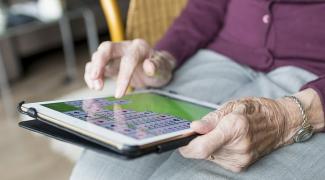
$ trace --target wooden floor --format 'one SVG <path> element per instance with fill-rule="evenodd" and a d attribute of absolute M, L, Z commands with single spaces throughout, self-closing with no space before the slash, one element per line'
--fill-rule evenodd
<path fill-rule="evenodd" d="M 48 139 L 42 136 L 38 136 L 20 128 L 17 125 L 19 117 L 5 118 L 3 115 L 3 104 L 1 100 L 0 105 L 0 114 L 2 114 L 0 121 L 0 180 L 18 180 L 22 179 L 27 180 L 61 180 L 68 179 L 74 164 L 64 157 L 55 153 L 50 149 Z M 64 95 L 78 89 L 85 87 L 83 80 L 83 68 L 85 63 L 89 58 L 88 51 L 84 46 L 80 46 L 77 52 L 79 78 L 72 83 L 68 84 L 64 84 L 65 74 L 65 69 L 62 52 L 58 51 L 52 52 L 42 56 L 38 57 L 38 60 L 33 62 L 28 71 L 23 78 L 12 85 L 12 93 L 15 103 L 17 103 L 22 100 L 35 101 L 50 100 Z"/>

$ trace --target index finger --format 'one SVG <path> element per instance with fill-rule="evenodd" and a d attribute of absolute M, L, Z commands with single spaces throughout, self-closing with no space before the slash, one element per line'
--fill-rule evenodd
<path fill-rule="evenodd" d="M 188 158 L 201 159 L 205 159 L 209 157 L 209 155 L 213 153 L 227 142 L 226 136 L 225 135 L 219 127 L 217 126 L 215 129 L 208 133 L 204 135 L 199 136 L 194 139 L 186 146 L 179 148 L 180 152 L 184 157 Z"/>
<path fill-rule="evenodd" d="M 121 98 L 126 92 L 128 86 L 132 77 L 132 75 L 139 61 L 138 59 L 127 55 L 122 58 L 120 65 L 120 70 L 118 74 L 117 81 L 115 96 L 117 98 Z"/>
<path fill-rule="evenodd" d="M 117 79 L 117 84 L 115 96 L 117 98 L 121 98 L 126 92 L 131 79 L 134 72 L 139 63 L 140 62 L 144 60 L 146 55 L 150 53 L 148 52 L 148 48 L 145 47 L 141 41 L 138 41 L 134 40 L 131 45 L 127 50 L 127 51 L 123 57 L 122 57 L 120 65 L 120 68 Z"/>

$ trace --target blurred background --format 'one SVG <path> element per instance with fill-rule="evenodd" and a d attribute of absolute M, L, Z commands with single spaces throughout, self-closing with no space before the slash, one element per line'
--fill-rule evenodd
<path fill-rule="evenodd" d="M 68 179 L 74 164 L 81 152 L 80 148 L 72 146 L 65 146 L 59 142 L 27 131 L 18 127 L 17 123 L 23 118 L 16 111 L 15 106 L 22 100 L 29 102 L 44 101 L 69 97 L 78 97 L 82 94 L 92 96 L 97 93 L 88 90 L 83 80 L 84 66 L 101 41 L 110 40 L 110 35 L 100 1 L 90 0 L 0 0 L 0 102 L 0 179 L 9 180 Z M 123 22 L 125 22 L 129 0 L 118 0 Z M 110 94 L 107 90 L 103 93 Z"/>
<path fill-rule="evenodd" d="M 120 41 L 128 39 L 141 38 L 146 40 L 149 44 L 153 45 L 161 38 L 175 18 L 179 15 L 188 0 L 72 0 L 0 0 L 0 180 L 16 180 L 20 179 L 29 180 L 55 180 L 68 179 L 74 164 L 82 153 L 82 148 L 33 133 L 18 127 L 17 123 L 22 120 L 31 118 L 17 114 L 16 105 L 23 100 L 29 102 L 46 101 L 58 99 L 81 98 L 92 96 L 112 95 L 114 90 L 114 82 L 109 80 L 105 84 L 104 90 L 100 92 L 89 91 L 83 81 L 84 67 L 86 62 L 90 60 L 91 55 L 97 48 L 100 42 L 108 40 L 113 41 Z"/>

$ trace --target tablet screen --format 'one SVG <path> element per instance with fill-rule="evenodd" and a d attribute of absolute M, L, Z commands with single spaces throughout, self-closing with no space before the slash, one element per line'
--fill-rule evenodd
<path fill-rule="evenodd" d="M 173 98 L 163 95 L 155 93 L 138 93 L 127 95 L 120 99 L 116 99 L 112 97 L 62 102 L 56 103 L 43 104 L 41 105 L 51 109 L 90 123 L 100 126 L 136 139 L 143 139 L 151 137 L 187 129 L 190 127 L 190 121 L 197 120 L 213 110 L 212 108 Z"/>

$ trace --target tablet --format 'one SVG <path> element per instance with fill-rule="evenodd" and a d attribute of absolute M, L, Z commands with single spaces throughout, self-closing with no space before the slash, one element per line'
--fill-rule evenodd
<path fill-rule="evenodd" d="M 146 90 L 137 92 L 127 95 L 120 99 L 116 99 L 113 97 L 101 97 L 63 101 L 53 101 L 22 104 L 21 110 L 25 112 L 32 108 L 36 110 L 38 118 L 53 125 L 54 124 L 71 132 L 82 135 L 93 141 L 99 142 L 103 145 L 113 150 L 126 155 L 140 154 L 156 147 L 157 145 L 172 141 L 175 142 L 184 138 L 192 136 L 195 134 L 190 128 L 190 123 L 201 118 L 205 115 L 217 108 L 217 105 L 200 101 L 168 92 L 156 90 Z"/>

